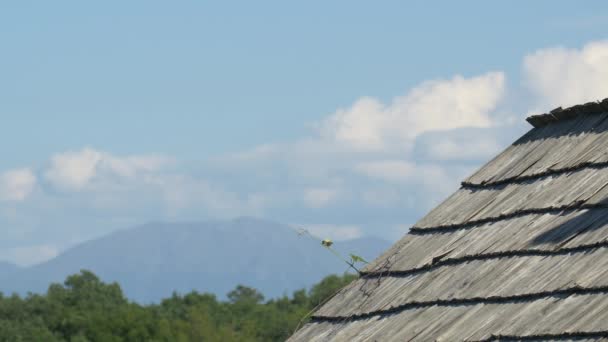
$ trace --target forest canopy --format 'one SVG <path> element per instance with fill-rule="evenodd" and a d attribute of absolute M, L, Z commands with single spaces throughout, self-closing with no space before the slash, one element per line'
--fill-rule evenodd
<path fill-rule="evenodd" d="M 282 341 L 291 335 L 301 321 L 314 308 L 356 277 L 350 274 L 328 276 L 308 290 L 297 290 L 292 295 L 268 300 L 255 288 L 239 285 L 227 294 L 227 300 L 218 300 L 215 295 L 193 291 L 186 294 L 175 293 L 157 304 L 143 305 L 127 300 L 118 283 L 105 283 L 92 272 L 84 270 L 68 277 L 63 284 L 51 284 L 45 294 L 29 294 L 24 297 L 16 295 L 7 296 L 0 293 L 0 341 L 67 341 L 74 342 L 99 341 Z"/>

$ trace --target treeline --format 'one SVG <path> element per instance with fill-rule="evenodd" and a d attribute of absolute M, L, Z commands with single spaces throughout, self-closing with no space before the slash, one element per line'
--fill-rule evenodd
<path fill-rule="evenodd" d="M 328 276 L 309 290 L 298 290 L 290 296 L 265 301 L 263 295 L 255 289 L 239 285 L 227 295 L 228 300 L 220 301 L 212 294 L 193 292 L 183 295 L 175 294 L 157 304 L 141 305 L 127 300 L 117 283 L 104 283 L 92 272 L 82 270 L 80 274 L 70 275 L 63 284 L 51 284 L 44 295 L 30 294 L 24 298 L 17 295 L 7 296 L 0 294 L 0 341 L 65 341 L 74 342 L 97 341 L 256 341 L 282 341 L 290 336 L 301 320 L 316 306 L 355 278 L 355 275 Z"/>

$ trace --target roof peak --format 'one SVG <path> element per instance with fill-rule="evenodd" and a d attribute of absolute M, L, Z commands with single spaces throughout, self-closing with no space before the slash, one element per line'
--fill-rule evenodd
<path fill-rule="evenodd" d="M 593 102 L 587 102 L 589 103 L 575 105 L 564 109 L 561 107 L 555 108 L 548 113 L 530 116 L 526 119 L 533 127 L 537 128 L 545 126 L 552 123 L 572 119 L 584 115 L 588 115 L 608 113 L 608 98 L 601 101 Z"/>

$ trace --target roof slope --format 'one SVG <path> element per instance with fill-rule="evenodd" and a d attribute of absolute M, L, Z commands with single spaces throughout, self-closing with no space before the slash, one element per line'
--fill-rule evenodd
<path fill-rule="evenodd" d="M 412 227 L 409 233 L 379 258 L 366 267 L 361 277 L 343 289 L 313 314 L 311 321 L 294 334 L 289 341 L 390 341 L 489 341 L 509 339 L 540 340 L 595 340 L 608 337 L 608 100 L 531 117 L 527 120 L 536 127 L 462 183 L 462 187 Z"/>

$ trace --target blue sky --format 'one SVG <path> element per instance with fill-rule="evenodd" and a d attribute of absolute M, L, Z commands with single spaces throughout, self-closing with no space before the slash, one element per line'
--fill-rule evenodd
<path fill-rule="evenodd" d="M 0 117 L 0 225 L 5 232 L 0 245 L 0 258 L 25 265 L 43 260 L 80 241 L 151 220 L 192 220 L 253 215 L 306 226 L 339 239 L 370 234 L 394 240 L 457 186 L 458 182 L 528 129 L 522 119 L 530 113 L 608 96 L 608 46 L 606 32 L 608 5 L 601 1 L 587 1 L 584 6 L 571 2 L 549 1 L 494 3 L 485 1 L 453 2 L 409 1 L 309 1 L 298 4 L 284 2 L 108 1 L 96 3 L 73 1 L 34 2 L 23 1 L 0 3 Z"/>

